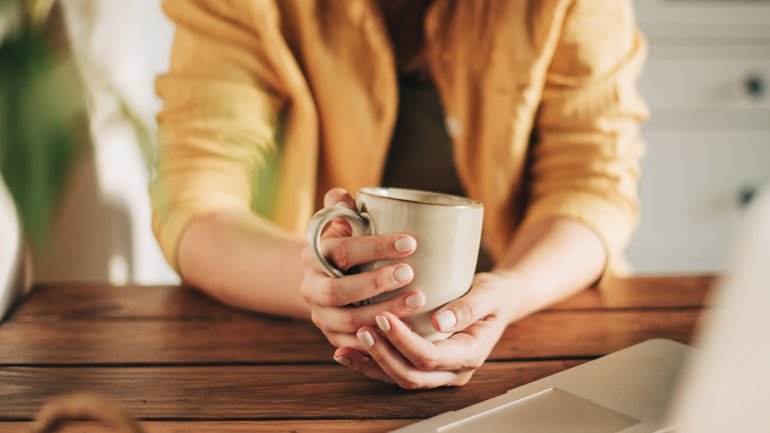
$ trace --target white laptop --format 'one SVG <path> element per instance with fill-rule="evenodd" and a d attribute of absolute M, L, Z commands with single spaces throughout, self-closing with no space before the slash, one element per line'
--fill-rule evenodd
<path fill-rule="evenodd" d="M 756 200 L 746 217 L 745 229 L 730 274 L 721 283 L 716 296 L 715 305 L 699 338 L 698 349 L 668 340 L 650 340 L 509 391 L 505 394 L 458 411 L 448 412 L 394 431 L 400 433 L 433 432 L 449 433 L 578 432 L 603 433 L 679 432 L 688 433 L 729 432 L 770 432 L 770 189 Z"/>

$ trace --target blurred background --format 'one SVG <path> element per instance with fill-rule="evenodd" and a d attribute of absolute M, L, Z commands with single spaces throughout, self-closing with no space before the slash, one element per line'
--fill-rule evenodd
<path fill-rule="evenodd" d="M 635 0 L 638 22 L 650 43 L 649 57 L 639 86 L 651 109 L 652 117 L 643 130 L 648 149 L 643 165 L 641 188 L 642 216 L 641 224 L 627 251 L 628 257 L 636 273 L 697 273 L 723 270 L 744 209 L 758 188 L 770 180 L 770 28 L 770 1 L 742 0 Z"/>
<path fill-rule="evenodd" d="M 154 90 L 154 78 L 167 67 L 174 30 L 160 10 L 160 0 L 71 0 L 29 2 L 35 11 L 19 11 L 17 0 L 0 0 L 0 67 L 17 82 L 3 76 L 0 124 L 13 133 L 0 134 L 0 168 L 9 187 L 0 183 L 0 316 L 13 297 L 36 282 L 107 281 L 116 284 L 176 284 L 180 279 L 166 264 L 151 233 L 147 185 L 152 172 L 156 126 L 154 117 L 160 105 Z M 626 254 L 636 274 L 713 272 L 722 270 L 743 210 L 759 187 L 770 179 L 770 0 L 635 0 L 638 21 L 650 44 L 650 54 L 640 87 L 651 108 L 652 119 L 643 129 L 649 150 L 643 164 L 641 225 Z M 43 146 L 32 157 L 34 170 L 8 162 L 26 140 L 42 142 L 39 122 L 18 127 L 18 112 L 35 117 L 40 111 L 77 112 L 81 96 L 83 118 L 67 118 L 65 149 L 70 149 L 61 157 Z M 44 75 L 49 85 L 72 92 L 63 106 L 56 105 L 32 82 L 39 100 L 22 111 L 8 101 L 13 90 L 26 89 L 32 75 L 26 68 L 56 71 L 56 75 Z M 28 53 L 36 41 L 21 43 L 7 35 L 21 32 L 33 33 L 41 27 L 57 54 L 50 66 L 20 62 L 9 40 Z M 46 178 L 50 208 L 13 199 L 13 190 L 32 194 L 30 179 Z M 50 233 L 37 234 L 21 231 L 18 215 L 27 218 L 34 212 L 50 214 Z M 74 61 L 72 67 L 79 79 L 61 72 L 59 65 L 68 52 Z M 37 19 L 51 10 L 61 19 Z"/>

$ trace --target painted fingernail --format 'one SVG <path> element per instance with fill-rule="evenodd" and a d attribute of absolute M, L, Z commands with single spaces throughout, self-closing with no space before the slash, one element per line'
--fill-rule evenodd
<path fill-rule="evenodd" d="M 457 324 L 457 320 L 455 314 L 450 310 L 446 310 L 436 315 L 436 321 L 441 331 L 446 331 L 450 329 Z"/>
<path fill-rule="evenodd" d="M 417 245 L 416 240 L 413 238 L 408 236 L 399 239 L 395 241 L 394 245 L 395 249 L 399 252 L 403 252 L 410 251 L 416 249 Z"/>
<path fill-rule="evenodd" d="M 394 278 L 399 282 L 403 282 L 411 280 L 414 276 L 414 273 L 411 267 L 407 265 L 403 265 L 396 267 L 393 273 Z"/>
<path fill-rule="evenodd" d="M 362 331 L 364 332 L 359 332 L 357 333 L 357 337 L 361 343 L 365 345 L 366 347 L 370 348 L 374 346 L 375 342 L 372 335 L 367 331 Z"/>
<path fill-rule="evenodd" d="M 334 359 L 337 362 L 342 365 L 349 367 L 353 364 L 352 363 L 350 359 L 346 357 L 342 356 L 335 356 Z"/>
<path fill-rule="evenodd" d="M 416 293 L 409 296 L 405 299 L 405 303 L 407 307 L 413 308 L 422 306 L 425 302 L 425 296 L 421 293 Z"/>
<path fill-rule="evenodd" d="M 376 316 L 375 319 L 378 326 L 382 332 L 386 333 L 390 331 L 391 327 L 391 326 L 388 320 L 385 316 Z"/>

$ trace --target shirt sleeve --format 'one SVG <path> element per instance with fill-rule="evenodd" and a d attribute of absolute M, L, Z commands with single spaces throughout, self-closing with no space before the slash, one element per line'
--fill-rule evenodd
<path fill-rule="evenodd" d="M 167 260 L 178 272 L 177 247 L 186 226 L 198 216 L 224 209 L 250 209 L 255 172 L 264 168 L 267 158 L 276 152 L 275 137 L 280 110 L 286 101 L 274 67 L 275 57 L 266 41 L 279 32 L 275 13 L 268 2 L 226 2 L 218 0 L 167 0 L 163 2 L 163 9 L 176 26 L 169 73 L 157 78 L 156 89 L 164 105 L 158 116 L 159 134 L 157 169 L 150 188 L 153 211 L 153 229 Z"/>
<path fill-rule="evenodd" d="M 638 127 L 648 114 L 648 109 L 635 87 L 646 56 L 646 43 L 635 24 L 632 1 L 628 0 L 575 0 L 567 11 L 556 48 L 547 74 L 536 124 L 536 140 L 531 152 L 529 200 L 523 226 L 548 218 L 565 217 L 580 221 L 593 230 L 601 240 L 607 253 L 609 269 L 616 269 L 638 220 L 638 181 L 644 146 Z"/>

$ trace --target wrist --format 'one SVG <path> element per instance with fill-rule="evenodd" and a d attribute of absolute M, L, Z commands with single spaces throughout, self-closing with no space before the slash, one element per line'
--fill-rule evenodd
<path fill-rule="evenodd" d="M 523 283 L 521 276 L 514 271 L 497 270 L 490 273 L 495 276 L 496 282 L 495 286 L 498 292 L 499 306 L 499 314 L 505 323 L 509 324 L 522 318 L 528 313 L 525 307 L 528 303 L 527 285 Z"/>

